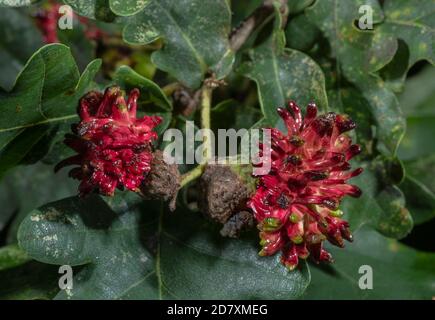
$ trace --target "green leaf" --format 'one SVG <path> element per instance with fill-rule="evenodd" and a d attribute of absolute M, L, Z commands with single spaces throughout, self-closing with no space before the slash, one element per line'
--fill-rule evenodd
<path fill-rule="evenodd" d="M 75 151 L 64 144 L 65 134 L 71 133 L 71 126 L 77 123 L 77 119 L 72 119 L 62 123 L 57 126 L 57 130 L 53 136 L 52 140 L 45 144 L 49 147 L 49 152 L 40 160 L 45 164 L 54 166 L 61 161 L 74 155 Z"/>
<path fill-rule="evenodd" d="M 115 22 L 116 16 L 110 9 L 109 4 L 109 0 L 63 0 L 64 3 L 71 6 L 75 12 L 81 15 L 92 19 L 96 19 L 101 20 L 107 22 Z"/>
<path fill-rule="evenodd" d="M 299 105 L 304 106 L 314 100 L 321 110 L 328 110 L 328 103 L 325 88 L 325 79 L 322 71 L 315 61 L 303 53 L 292 49 L 284 48 L 285 42 L 283 31 L 278 28 L 281 24 L 280 15 L 276 13 L 275 30 L 271 37 L 265 42 L 250 52 L 250 60 L 246 62 L 239 68 L 238 72 L 255 81 L 257 85 L 261 109 L 265 118 L 265 122 L 273 126 L 277 125 L 279 118 L 276 109 L 285 105 L 288 100 L 295 100 Z"/>
<path fill-rule="evenodd" d="M 71 119 L 77 117 L 76 108 L 79 99 L 84 93 L 100 67 L 101 62 L 96 60 L 89 64 L 81 76 L 68 47 L 58 44 L 44 46 L 32 56 L 18 77 L 14 87 L 10 92 L 0 91 L 0 106 L 3 115 L 0 119 L 0 177 L 8 170 L 21 162 L 38 142 L 47 137 L 55 125 Z"/>
<path fill-rule="evenodd" d="M 32 299 L 47 299 L 52 298 L 58 289 L 56 278 L 58 277 L 58 273 L 55 267 L 45 265 L 31 261 L 27 254 L 16 245 L 10 245 L 0 249 L 0 277 L 2 284 L 0 288 L 0 300 L 15 299 L 25 300 Z"/>
<path fill-rule="evenodd" d="M 0 0 L 0 7 L 17 7 L 28 6 L 35 3 L 39 2 L 41 0 Z"/>
<path fill-rule="evenodd" d="M 45 165 L 39 162 L 38 164 L 29 166 L 15 168 L 6 174 L 0 185 L 0 200 L 3 200 L 2 205 L 2 209 L 0 212 L 0 222 L 4 217 L 8 217 L 15 215 L 7 234 L 7 242 L 16 242 L 16 233 L 21 222 L 29 212 L 46 203 L 55 201 L 70 196 L 77 194 L 78 183 L 68 176 L 68 170 L 64 170 L 58 173 L 54 173 L 53 166 Z"/>
<path fill-rule="evenodd" d="M 211 111 L 211 124 L 212 128 L 216 133 L 218 129 L 232 129 L 238 130 L 243 128 L 248 129 L 252 127 L 259 119 L 261 119 L 262 114 L 258 109 L 240 104 L 238 101 L 231 99 L 220 102 Z"/>
<path fill-rule="evenodd" d="M 73 29 L 57 30 L 57 35 L 60 42 L 61 43 L 69 47 L 74 58 L 80 70 L 85 69 L 88 63 L 94 59 L 97 55 L 97 47 L 94 41 L 89 39 L 86 35 L 86 30 L 87 26 L 80 22 L 76 18 L 76 22 L 73 26 Z M 103 28 L 101 28 L 101 24 L 98 26 L 102 32 L 110 32 Z"/>
<path fill-rule="evenodd" d="M 256 8 L 262 5 L 263 0 L 253 0 L 249 1 L 231 1 L 231 5 L 232 17 L 231 16 L 232 27 L 235 28 L 240 25 L 244 19 L 248 16 L 253 13 Z"/>
<path fill-rule="evenodd" d="M 110 9 L 116 14 L 120 16 L 128 16 L 133 15 L 139 12 L 145 8 L 151 0 L 111 0 L 109 1 L 110 7 Z"/>
<path fill-rule="evenodd" d="M 309 6 L 315 1 L 313 0 L 288 0 L 288 9 L 290 14 L 295 14 L 299 13 Z"/>
<path fill-rule="evenodd" d="M 404 182 L 401 186 L 405 192 L 410 209 L 419 224 L 429 220 L 435 216 L 435 183 L 433 179 L 435 172 L 435 154 L 423 157 L 410 161 L 405 161 L 406 174 L 406 178 Z"/>
<path fill-rule="evenodd" d="M 406 196 L 408 207 L 413 217 L 414 224 L 418 225 L 428 221 L 435 217 L 435 191 L 430 189 L 417 178 L 416 178 L 408 174 L 405 180 L 400 186 Z"/>
<path fill-rule="evenodd" d="M 15 191 L 11 188 L 4 182 L 7 178 L 1 181 L 0 188 L 0 202 L 2 205 L 2 210 L 0 210 L 0 233 L 9 225 L 10 221 L 14 216 L 17 212 L 19 207 L 17 194 L 15 194 Z M 11 173 L 7 174 L 10 175 Z"/>
<path fill-rule="evenodd" d="M 0 248 L 0 271 L 1 271 L 15 267 L 23 264 L 29 261 L 30 260 L 26 253 L 22 250 L 16 245 L 11 245 L 4 247 Z"/>
<path fill-rule="evenodd" d="M 336 261 L 333 265 L 310 268 L 312 273 L 312 283 L 304 295 L 303 299 L 418 299 L 431 300 L 435 293 L 435 271 L 433 267 L 435 263 L 435 254 L 419 252 L 396 241 L 387 239 L 369 228 L 363 228 L 354 234 L 354 243 L 348 244 L 344 250 L 335 247 L 328 248 Z M 364 275 L 359 273 L 359 268 L 364 265 L 372 267 L 373 273 L 373 290 L 361 290 L 358 285 L 360 278 Z"/>
<path fill-rule="evenodd" d="M 6 90 L 11 90 L 14 84 L 16 77 L 26 62 L 37 49 L 42 46 L 43 42 L 40 32 L 34 27 L 34 23 L 26 11 L 10 8 L 3 8 L 0 12 L 0 71 L 0 87 Z"/>
<path fill-rule="evenodd" d="M 376 197 L 377 202 L 383 211 L 383 213 L 377 222 L 379 232 L 389 237 L 401 239 L 405 237 L 413 228 L 413 222 L 412 217 L 405 206 L 405 199 L 401 190 L 396 186 L 387 186 Z"/>
<path fill-rule="evenodd" d="M 172 104 L 168 98 L 162 90 L 157 84 L 150 80 L 140 75 L 128 66 L 122 66 L 115 72 L 114 79 L 120 86 L 128 88 L 139 88 L 141 91 L 141 99 L 155 104 L 168 111 L 172 110 Z"/>
<path fill-rule="evenodd" d="M 40 263 L 33 261 L 27 263 L 10 269 L 0 271 L 0 277 L 2 284 L 0 287 L 0 300 L 43 300 L 52 299 L 56 294 L 59 289 L 58 280 L 61 275 L 58 272 L 58 267 Z"/>
<path fill-rule="evenodd" d="M 435 68 L 428 66 L 415 76 L 407 80 L 403 92 L 398 97 L 402 108 L 406 116 L 435 116 L 435 81 L 433 81 L 435 74 Z"/>
<path fill-rule="evenodd" d="M 310 50 L 316 43 L 320 35 L 320 30 L 314 24 L 309 21 L 305 15 L 299 15 L 289 21 L 285 30 L 287 46 L 294 49 L 306 52 Z"/>
<path fill-rule="evenodd" d="M 141 12 L 127 19 L 127 23 L 123 33 L 124 38 L 127 42 L 135 44 L 146 44 L 162 37 L 165 46 L 160 50 L 153 53 L 152 58 L 153 63 L 160 69 L 169 73 L 186 85 L 191 88 L 199 87 L 206 73 L 210 71 L 214 72 L 217 78 L 221 78 L 227 75 L 230 70 L 235 56 L 229 47 L 228 37 L 230 29 L 231 12 L 227 0 L 182 0 L 178 1 L 166 0 L 153 0 Z"/>
<path fill-rule="evenodd" d="M 400 41 L 398 50 L 394 59 L 387 67 L 385 72 L 382 75 L 387 78 L 388 82 L 395 90 L 400 92 L 403 88 L 404 82 L 408 71 L 417 61 L 426 60 L 435 65 L 435 53 L 434 49 L 435 41 L 435 12 L 435 1 L 431 0 L 397 0 L 393 1 L 389 0 L 384 3 L 383 9 L 385 16 L 385 20 L 379 27 L 377 31 L 394 37 Z"/>
<path fill-rule="evenodd" d="M 402 39 L 407 45 L 409 49 L 409 58 L 405 72 L 416 62 L 420 60 L 426 60 L 435 65 L 435 52 L 432 47 L 435 45 L 435 1 L 431 0 L 386 0 L 383 9 L 385 17 L 384 21 L 379 27 L 379 32 L 393 36 L 398 39 Z"/>
<path fill-rule="evenodd" d="M 434 111 L 435 101 L 435 87 L 433 79 L 435 72 L 435 68 L 431 67 L 427 67 L 415 76 L 409 79 L 406 83 L 404 91 L 399 97 L 401 105 L 407 117 L 407 131 L 398 150 L 398 154 L 401 159 L 405 161 L 416 159 L 420 157 L 428 156 L 435 153 L 434 145 L 428 137 L 434 136 L 435 115 Z"/>
<path fill-rule="evenodd" d="M 399 96 L 401 104 L 407 116 L 407 131 L 398 151 L 398 155 L 404 162 L 406 174 L 405 180 L 400 186 L 404 192 L 406 197 L 409 209 L 413 217 L 415 224 L 421 224 L 435 217 L 435 185 L 431 177 L 435 174 L 434 167 L 435 148 L 432 142 L 428 137 L 433 137 L 435 133 L 434 129 L 435 121 L 434 105 L 435 101 L 433 76 L 434 76 L 435 68 L 431 67 L 427 67 L 406 82 L 404 92 Z"/>
<path fill-rule="evenodd" d="M 409 57 L 409 50 L 407 46 L 403 41 L 399 39 L 397 49 L 395 54 L 393 58 L 386 66 L 379 70 L 379 74 L 384 80 L 386 86 L 396 93 L 400 93 L 403 89 L 404 82 L 407 75 L 409 69 L 408 65 Z"/>
<path fill-rule="evenodd" d="M 84 265 L 80 272 L 75 275 L 73 289 L 68 292 L 59 292 L 57 299 L 142 299 L 157 298 L 200 299 L 209 298 L 246 299 L 251 298 L 288 299 L 300 296 L 309 283 L 310 275 L 305 265 L 294 272 L 287 272 L 279 262 L 279 257 L 262 258 L 257 255 L 258 246 L 247 239 L 233 240 L 221 238 L 216 227 L 212 226 L 196 213 L 180 209 L 171 214 L 165 211 L 161 203 L 143 202 L 136 195 L 129 193 L 110 198 L 90 197 L 84 200 L 70 198 L 48 204 L 30 213 L 21 226 L 19 232 L 19 244 L 29 255 L 39 261 L 52 264 Z"/>
<path fill-rule="evenodd" d="M 363 163 L 359 165 L 364 168 L 363 174 L 351 180 L 351 183 L 360 187 L 362 191 L 362 195 L 359 199 L 349 198 L 345 198 L 342 204 L 342 210 L 346 213 L 346 217 L 353 231 L 358 230 L 365 225 L 369 225 L 377 230 L 386 236 L 399 239 L 407 235 L 411 230 L 413 226 L 412 218 L 405 206 L 405 199 L 403 194 L 397 186 L 389 184 L 382 183 L 384 180 L 377 171 L 379 170 L 376 166 L 383 166 L 383 162 L 378 164 L 375 161 L 371 163 Z"/>
<path fill-rule="evenodd" d="M 435 137 L 435 116 L 411 116 L 407 118 L 407 131 L 398 150 L 398 156 L 403 160 L 411 160 L 431 155 L 435 153 L 435 145 L 431 139 L 427 137 Z"/>
<path fill-rule="evenodd" d="M 398 46 L 397 41 L 393 36 L 385 33 L 358 30 L 354 25 L 354 21 L 359 18 L 358 13 L 359 7 L 364 4 L 372 6 L 374 23 L 381 23 L 383 16 L 378 1 L 355 0 L 350 3 L 336 0 L 318 1 L 305 11 L 309 20 L 320 28 L 331 44 L 332 54 L 336 60 L 338 77 L 337 86 L 337 94 L 339 98 L 342 81 L 340 77 L 344 77 L 356 86 L 362 93 L 365 99 L 369 102 L 369 106 L 377 125 L 377 132 L 378 136 L 388 149 L 390 153 L 395 154 L 399 143 L 405 131 L 405 122 L 402 116 L 396 97 L 392 91 L 388 89 L 382 79 L 375 72 L 383 67 L 392 60 Z"/>

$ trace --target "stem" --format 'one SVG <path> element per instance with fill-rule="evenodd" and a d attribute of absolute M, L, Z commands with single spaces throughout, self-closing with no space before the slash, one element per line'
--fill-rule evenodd
<path fill-rule="evenodd" d="M 212 89 L 208 87 L 205 87 L 202 92 L 202 99 L 201 108 L 202 106 L 201 115 L 201 122 L 202 128 L 206 129 L 210 129 L 211 125 L 210 119 L 211 103 L 211 97 Z"/>
<path fill-rule="evenodd" d="M 202 91 L 201 112 L 201 127 L 204 129 L 211 129 L 211 120 L 210 116 L 211 108 L 212 88 L 204 84 Z M 194 180 L 200 177 L 204 171 L 206 166 L 206 162 L 205 164 L 201 164 L 196 167 L 182 176 L 181 182 L 180 184 L 181 188 L 185 186 Z M 209 141 L 208 136 L 204 137 L 206 145 L 204 149 L 204 157 L 207 163 L 211 155 L 211 141 Z"/>
<path fill-rule="evenodd" d="M 201 127 L 204 129 L 210 129 L 211 127 L 211 120 L 210 116 L 211 110 L 211 104 L 212 88 L 208 87 L 209 86 L 204 86 L 202 93 L 201 114 Z M 210 155 L 211 143 L 211 141 L 209 141 L 208 137 L 204 137 L 207 143 L 205 150 L 205 156 L 207 160 Z"/>
<path fill-rule="evenodd" d="M 240 23 L 240 24 L 233 32 L 230 36 L 230 45 L 232 50 L 235 51 L 239 50 L 247 40 L 252 33 L 256 28 L 258 26 L 269 16 L 273 14 L 273 6 L 265 1 L 262 5 L 257 8 L 253 13 Z"/>
<path fill-rule="evenodd" d="M 205 168 L 205 165 L 199 165 L 193 169 L 182 176 L 181 182 L 180 184 L 180 188 L 182 188 L 191 182 L 195 180 L 201 176 Z"/>
<path fill-rule="evenodd" d="M 241 22 L 239 26 L 234 30 L 230 36 L 230 45 L 232 50 L 235 51 L 239 50 L 244 44 L 255 30 L 256 29 L 262 26 L 265 21 L 269 19 L 273 15 L 274 9 L 274 4 L 275 0 L 264 0 L 262 4 L 256 8 L 254 12 Z M 287 8 L 287 0 L 280 0 L 281 5 L 284 12 Z"/>
<path fill-rule="evenodd" d="M 174 83 L 171 83 L 162 88 L 162 91 L 166 94 L 164 95 L 168 96 L 172 95 L 174 91 L 181 87 L 180 83 L 176 82 L 172 82 Z"/>

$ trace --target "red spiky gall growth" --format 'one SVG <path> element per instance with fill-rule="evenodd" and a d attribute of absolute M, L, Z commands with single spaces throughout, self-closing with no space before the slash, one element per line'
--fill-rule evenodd
<path fill-rule="evenodd" d="M 127 102 L 123 97 L 121 89 L 117 86 L 106 89 L 104 95 L 97 91 L 90 92 L 81 99 L 78 112 L 80 117 L 80 122 L 72 126 L 73 134 L 67 134 L 64 143 L 77 152 L 78 154 L 62 161 L 55 167 L 56 171 L 65 166 L 76 165 L 70 172 L 70 176 L 81 181 L 79 187 L 79 193 L 83 196 L 97 190 L 100 194 L 110 196 L 114 194 L 116 188 L 121 189 L 125 188 L 140 193 L 140 187 L 151 167 L 152 156 L 152 142 L 157 138 L 157 134 L 153 130 L 161 121 L 161 117 L 153 116 L 145 116 L 137 119 L 137 102 L 141 92 L 137 88 L 130 92 Z"/>
<path fill-rule="evenodd" d="M 344 240 L 353 241 L 348 222 L 340 218 L 343 214 L 339 207 L 340 202 L 344 196 L 360 197 L 361 191 L 357 186 L 348 184 L 347 180 L 362 173 L 362 167 L 350 172 L 350 160 L 361 151 L 360 146 L 353 144 L 346 132 L 355 128 L 355 124 L 348 116 L 331 113 L 318 116 L 316 104 L 312 103 L 307 106 L 305 117 L 303 119 L 300 108 L 294 102 L 290 102 L 287 108 L 278 108 L 278 113 L 283 120 L 287 129 L 287 135 L 276 129 L 271 129 L 271 169 L 269 173 L 260 177 L 257 190 L 248 202 L 248 206 L 253 212 L 259 227 L 262 248 L 259 254 L 263 256 L 269 256 L 282 251 L 281 261 L 291 271 L 298 265 L 299 259 L 305 259 L 310 255 L 315 262 L 325 261 L 332 262 L 332 256 L 324 249 L 323 244 L 325 240 L 339 247 L 344 247 Z M 264 154 L 264 146 L 260 145 L 260 153 Z"/>

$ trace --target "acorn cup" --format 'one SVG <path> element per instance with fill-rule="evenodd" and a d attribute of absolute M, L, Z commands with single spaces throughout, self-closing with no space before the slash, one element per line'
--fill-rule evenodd
<path fill-rule="evenodd" d="M 169 201 L 169 207 L 171 211 L 174 211 L 176 207 L 176 201 L 179 189 L 180 189 L 180 183 L 181 177 L 178 168 L 176 164 L 167 164 L 164 160 L 163 152 L 160 150 L 156 150 L 153 154 L 153 159 L 151 163 L 151 169 L 150 171 L 144 180 L 140 188 L 140 193 L 145 199 Z"/>
<path fill-rule="evenodd" d="M 220 234 L 226 237 L 237 238 L 242 230 L 253 226 L 254 224 L 252 213 L 247 208 L 246 204 L 248 200 L 254 193 L 256 180 L 252 176 L 252 165 L 247 165 L 208 164 L 198 183 L 198 206 L 200 211 L 208 218 L 223 225 Z"/>

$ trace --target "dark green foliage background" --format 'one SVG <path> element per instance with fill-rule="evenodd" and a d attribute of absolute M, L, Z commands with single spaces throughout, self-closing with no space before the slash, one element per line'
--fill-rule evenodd
<path fill-rule="evenodd" d="M 285 13 L 277 8 L 286 1 L 276 1 L 276 7 L 238 50 L 231 49 L 230 32 L 262 4 L 262 0 L 130 0 L 126 1 L 64 0 L 79 15 L 88 17 L 115 40 L 109 44 L 87 40 L 80 26 L 59 33 L 62 44 L 43 45 L 41 33 L 35 23 L 34 15 L 47 1 L 0 1 L 0 299 L 395 299 L 432 299 L 435 295 L 435 182 L 435 68 L 435 0 L 287 0 Z M 227 83 L 214 91 L 211 128 L 247 128 L 265 126 L 283 128 L 275 110 L 291 98 L 303 106 L 315 100 L 322 112 L 332 111 L 349 114 L 359 124 L 353 138 L 365 149 L 353 165 L 365 167 L 365 173 L 353 181 L 363 189 L 362 199 L 346 199 L 341 206 L 354 234 L 355 241 L 342 250 L 327 245 L 336 260 L 335 264 L 318 266 L 306 263 L 291 273 L 280 265 L 278 256 L 263 259 L 257 255 L 258 239 L 254 231 L 245 233 L 237 240 L 219 237 L 219 228 L 186 203 L 186 192 L 180 192 L 177 211 L 170 214 L 162 203 L 145 202 L 135 195 L 119 192 L 113 199 L 95 196 L 82 200 L 75 197 L 77 184 L 64 172 L 53 174 L 53 165 L 70 153 L 62 144 L 62 136 L 77 119 L 76 108 L 79 98 L 89 90 L 117 84 L 128 90 L 137 86 L 141 89 L 140 112 L 159 114 L 164 120 L 158 129 L 159 133 L 170 127 L 182 127 L 185 120 L 196 119 L 196 114 L 181 116 L 169 88 L 175 83 L 193 96 L 211 74 Z M 58 290 L 58 266 L 65 263 L 74 267 L 74 289 L 65 291 Z M 374 290 L 361 290 L 358 286 L 360 265 L 371 265 L 374 273 Z M 374 30 L 357 29 L 360 5 L 370 5 L 373 10 Z M 114 52 L 129 52 L 114 62 L 106 58 Z M 141 62 L 130 63 L 137 54 Z"/>

